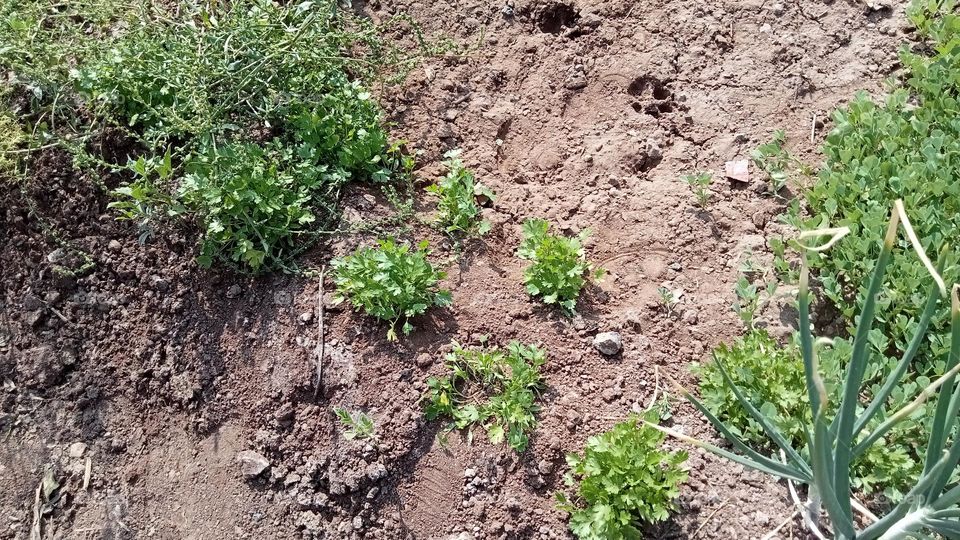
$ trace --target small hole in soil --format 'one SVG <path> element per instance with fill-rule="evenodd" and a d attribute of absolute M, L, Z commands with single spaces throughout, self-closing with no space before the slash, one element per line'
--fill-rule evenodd
<path fill-rule="evenodd" d="M 560 3 L 551 3 L 543 7 L 539 12 L 537 16 L 537 26 L 543 32 L 554 34 L 562 32 L 564 28 L 568 28 L 573 26 L 579 17 L 572 4 Z"/>
<path fill-rule="evenodd" d="M 654 99 L 661 100 L 668 99 L 671 95 L 670 89 L 666 88 L 664 83 L 655 77 L 644 75 L 633 80 L 630 84 L 627 89 L 628 94 L 635 96 L 641 96 L 648 92 L 651 94 Z"/>

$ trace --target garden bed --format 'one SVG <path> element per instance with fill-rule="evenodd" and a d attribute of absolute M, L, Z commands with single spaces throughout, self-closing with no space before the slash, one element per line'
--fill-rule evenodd
<path fill-rule="evenodd" d="M 447 270 L 453 304 L 415 318 L 413 334 L 391 342 L 383 325 L 332 302 L 333 284 L 327 279 L 321 316 L 319 278 L 275 273 L 255 278 L 195 264 L 196 246 L 186 225 L 171 226 L 142 246 L 135 225 L 115 220 L 108 195 L 70 165 L 70 156 L 53 147 L 37 154 L 26 191 L 3 185 L 2 263 L 0 469 L 0 538 L 29 538 L 36 487 L 51 465 L 64 495 L 43 524 L 49 538 L 569 538 L 566 513 L 557 509 L 553 493 L 564 488 L 565 453 L 582 451 L 586 440 L 662 399 L 670 377 L 695 388 L 690 364 L 705 360 L 712 348 L 741 334 L 744 326 L 730 307 L 745 258 L 770 265 L 768 238 L 790 233 L 776 221 L 784 203 L 766 192 L 767 177 L 753 166 L 749 183 L 725 179 L 724 162 L 743 158 L 783 128 L 792 154 L 809 163 L 819 163 L 818 147 L 829 126 L 829 113 L 859 90 L 876 91 L 897 66 L 896 49 L 906 37 L 901 5 L 734 2 L 709 7 L 693 2 L 412 2 L 356 3 L 353 8 L 377 21 L 405 10 L 430 34 L 442 32 L 468 47 L 460 53 L 429 59 L 397 87 L 386 87 L 379 98 L 393 127 L 390 135 L 421 151 L 415 176 L 429 184 L 443 176 L 443 153 L 460 147 L 462 160 L 498 198 L 484 213 L 493 230 L 458 247 L 424 222 L 410 219 L 402 238 L 431 241 L 434 262 Z M 441 423 L 425 421 L 422 401 L 429 377 L 442 375 L 451 340 L 475 346 L 484 335 L 492 344 L 537 343 L 547 352 L 539 423 L 524 453 L 456 432 L 443 436 Z M 793 513 L 784 484 L 693 450 L 675 516 L 645 532 L 649 538 L 760 538 Z M 608 271 L 601 282 L 585 289 L 573 318 L 530 297 L 522 285 L 521 224 L 528 217 L 548 218 L 556 229 L 571 234 L 590 228 L 587 256 Z M 343 220 L 370 223 L 397 211 L 378 188 L 354 184 L 343 197 Z M 299 257 L 300 267 L 318 269 L 376 238 L 375 232 L 333 236 Z M 669 426 L 714 441 L 717 435 L 687 403 L 671 400 Z M 334 407 L 366 411 L 375 423 L 375 438 L 345 440 Z M 703 170 L 715 171 L 710 204 L 701 210 L 681 177 Z M 786 337 L 794 323 L 771 303 L 758 317 L 773 335 Z M 268 470 L 245 479 L 236 454 L 253 449 L 269 462 Z M 605 357 L 591 344 L 597 332 L 619 331 L 623 353 Z M 321 320 L 326 338 L 322 387 L 315 393 L 315 357 Z M 434 201 L 418 188 L 415 215 L 427 218 Z M 669 311 L 660 303 L 660 287 L 683 292 Z M 799 520 L 782 528 L 781 536 L 802 536 Z M 85 269 L 72 276 L 55 271 L 55 266 Z"/>

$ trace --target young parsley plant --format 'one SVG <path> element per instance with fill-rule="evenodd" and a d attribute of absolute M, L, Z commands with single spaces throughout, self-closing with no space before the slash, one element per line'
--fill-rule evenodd
<path fill-rule="evenodd" d="M 639 418 L 632 417 L 600 435 L 589 437 L 583 454 L 569 454 L 566 460 L 571 469 L 565 478 L 567 486 L 577 485 L 576 498 L 572 501 L 559 491 L 556 495 L 560 508 L 570 513 L 570 530 L 581 540 L 630 540 L 643 538 L 639 524 L 665 521 L 676 507 L 675 501 L 679 494 L 679 485 L 686 480 L 688 475 L 683 465 L 687 458 L 686 451 L 670 452 L 659 448 L 665 434 L 641 422 Z M 657 419 L 651 414 L 651 421 Z"/>
<path fill-rule="evenodd" d="M 459 158 L 460 150 L 452 150 L 443 155 L 446 159 L 443 163 L 449 171 L 439 183 L 428 187 L 427 191 L 438 197 L 438 214 L 435 222 L 449 234 L 468 234 L 484 235 L 490 230 L 490 223 L 482 219 L 480 206 L 476 198 L 482 197 L 489 201 L 495 200 L 495 195 L 490 189 L 475 180 L 473 172 L 466 168 Z"/>
<path fill-rule="evenodd" d="M 402 320 L 402 333 L 408 336 L 414 328 L 408 319 L 424 313 L 431 306 L 448 306 L 453 301 L 450 292 L 439 288 L 439 282 L 446 277 L 445 272 L 435 270 L 428 260 L 427 241 L 422 242 L 412 251 L 410 244 L 402 244 L 390 239 L 380 241 L 378 247 L 360 247 L 352 254 L 332 261 L 334 282 L 337 288 L 337 301 L 341 302 L 348 299 L 354 307 L 373 317 L 389 322 L 390 326 L 387 334 L 389 340 L 397 340 L 396 324 Z"/>
<path fill-rule="evenodd" d="M 549 234 L 549 223 L 542 219 L 528 219 L 522 224 L 523 240 L 517 251 L 518 257 L 533 262 L 524 272 L 524 282 L 528 293 L 533 296 L 540 296 L 546 304 L 558 304 L 568 315 L 573 313 L 581 290 L 589 279 L 600 279 L 604 273 L 603 268 L 596 268 L 586 260 L 584 244 L 590 232 L 585 230 L 573 238 Z"/>

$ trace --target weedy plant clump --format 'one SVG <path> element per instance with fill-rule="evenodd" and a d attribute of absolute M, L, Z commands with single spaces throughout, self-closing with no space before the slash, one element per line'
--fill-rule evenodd
<path fill-rule="evenodd" d="M 371 316 L 389 323 L 387 337 L 391 340 L 397 340 L 396 325 L 402 321 L 401 332 L 407 336 L 414 328 L 410 322 L 411 318 L 424 313 L 432 306 L 444 307 L 452 303 L 451 293 L 438 285 L 446 276 L 445 272 L 436 270 L 428 260 L 429 251 L 427 241 L 421 242 L 415 249 L 405 243 L 399 243 L 392 239 L 380 240 L 378 247 L 360 247 L 354 253 L 332 261 L 333 278 L 337 289 L 336 302 L 349 301 L 353 307 Z"/>
<path fill-rule="evenodd" d="M 604 270 L 587 261 L 584 244 L 589 235 L 589 230 L 583 230 L 576 238 L 549 234 L 549 221 L 541 219 L 528 219 L 522 224 L 523 240 L 517 251 L 517 256 L 533 263 L 524 270 L 524 282 L 528 293 L 533 296 L 540 296 L 545 303 L 551 305 L 559 305 L 568 315 L 574 312 L 579 295 L 588 280 L 599 280 L 604 274 Z"/>
<path fill-rule="evenodd" d="M 569 454 L 566 459 L 571 471 L 565 476 L 566 485 L 575 487 L 575 496 L 572 500 L 559 491 L 556 495 L 560 508 L 570 513 L 570 529 L 580 540 L 625 540 L 642 538 L 641 524 L 665 521 L 676 507 L 675 501 L 679 495 L 679 487 L 688 477 L 684 464 L 688 456 L 684 451 L 673 452 L 661 449 L 664 434 L 633 417 L 616 425 L 604 434 L 590 437 L 582 454 Z M 659 421 L 655 416 L 649 416 L 648 420 Z"/>
<path fill-rule="evenodd" d="M 482 208 L 478 198 L 491 202 L 495 201 L 495 195 L 491 190 L 476 180 L 473 172 L 466 168 L 459 158 L 460 150 L 453 150 L 446 153 L 443 164 L 449 172 L 437 183 L 426 189 L 438 198 L 438 210 L 436 222 L 447 234 L 476 235 L 483 235 L 490 231 L 490 223 L 482 218 Z"/>
<path fill-rule="evenodd" d="M 407 55 L 380 39 L 380 28 L 340 8 L 335 0 L 283 3 L 255 0 L 221 3 L 179 3 L 175 9 L 140 1 L 86 0 L 62 7 L 29 0 L 0 5 L 5 23 L 0 31 L 0 65 L 11 70 L 17 91 L 31 94 L 31 105 L 18 112 L 26 124 L 35 123 L 26 146 L 55 145 L 71 151 L 76 166 L 98 173 L 109 170 L 131 180 L 111 193 L 122 218 L 137 221 L 143 241 L 167 218 L 200 225 L 200 263 L 220 262 L 248 271 L 287 269 L 291 257 L 324 233 L 336 228 L 341 190 L 350 181 L 386 182 L 407 175 L 413 163 L 388 141 L 380 108 L 366 89 L 394 70 L 407 70 L 420 51 Z M 129 156 L 108 157 L 95 142 L 106 136 L 122 139 Z M 168 163 L 166 174 L 142 174 L 142 163 Z"/>
<path fill-rule="evenodd" d="M 937 265 L 933 265 L 909 220 L 902 200 L 896 200 L 869 282 L 851 347 L 839 361 L 841 376 L 829 382 L 819 360 L 822 350 L 831 347 L 831 339 L 814 338 L 810 321 L 810 298 L 808 252 L 822 252 L 840 241 L 851 229 L 843 227 L 802 232 L 796 245 L 801 249 L 801 271 L 798 296 L 799 318 L 799 340 L 808 410 L 802 417 L 803 443 L 797 446 L 732 379 L 722 361 L 717 365 L 725 384 L 781 454 L 779 459 L 754 450 L 690 392 L 682 391 L 738 451 L 734 453 L 659 426 L 649 425 L 746 466 L 787 480 L 808 486 L 807 501 L 800 506 L 806 527 L 819 537 L 853 540 L 924 538 L 937 535 L 952 538 L 960 532 L 960 490 L 955 475 L 960 461 L 960 444 L 954 436 L 960 411 L 960 285 L 953 285 L 950 294 L 940 271 L 948 257 L 943 249 Z M 901 226 L 912 249 L 928 274 L 929 289 L 905 354 L 892 365 L 885 365 L 876 377 L 882 384 L 877 392 L 865 395 L 864 386 L 872 366 L 870 346 L 882 294 Z M 920 413 L 920 408 L 931 399 L 935 409 L 922 428 L 927 440 L 921 456 L 923 465 L 902 499 L 874 517 L 855 497 L 856 472 L 852 465 L 874 447 L 887 454 L 899 446 L 912 448 L 918 439 L 895 439 L 892 430 Z M 902 379 L 928 337 L 934 314 L 946 297 L 950 297 L 950 347 L 943 368 L 931 382 L 909 394 L 905 405 L 891 407 L 890 398 L 897 392 L 905 392 Z M 831 237 L 821 245 L 809 245 L 810 238 Z M 827 382 L 837 385 L 833 392 Z M 855 511 L 867 517 L 860 520 Z"/>
<path fill-rule="evenodd" d="M 540 370 L 546 359 L 546 351 L 535 346 L 512 342 L 505 351 L 496 347 L 467 348 L 454 341 L 453 351 L 446 356 L 446 366 L 450 374 L 443 377 L 429 379 L 425 408 L 426 419 L 448 418 L 452 420 L 450 428 L 467 429 L 468 439 L 472 440 L 474 427 L 483 426 L 491 443 L 498 444 L 506 440 L 511 447 L 518 452 L 524 451 L 528 444 L 530 434 L 536 426 L 537 400 L 544 386 Z"/>

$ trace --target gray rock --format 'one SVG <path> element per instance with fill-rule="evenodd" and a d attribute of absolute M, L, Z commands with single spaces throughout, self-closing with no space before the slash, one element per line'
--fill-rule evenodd
<path fill-rule="evenodd" d="M 24 295 L 22 301 L 22 306 L 25 311 L 32 311 L 41 309 L 42 303 L 40 299 L 35 295 L 27 293 L 29 294 Z"/>
<path fill-rule="evenodd" d="M 617 332 L 604 332 L 596 335 L 593 340 L 593 346 L 602 354 L 610 356 L 620 353 L 623 347 L 621 335 Z"/>
<path fill-rule="evenodd" d="M 234 299 L 240 296 L 242 290 L 240 286 L 235 284 L 229 287 L 226 293 L 227 299 Z"/>
<path fill-rule="evenodd" d="M 585 88 L 588 84 L 587 78 L 583 72 L 575 71 L 567 77 L 564 83 L 564 87 L 570 90 L 577 90 Z"/>
<path fill-rule="evenodd" d="M 108 244 L 108 249 L 111 251 L 118 252 L 122 250 L 122 244 L 118 241 L 114 239 L 115 240 L 111 240 Z"/>
<path fill-rule="evenodd" d="M 57 248 L 57 249 L 48 254 L 46 258 L 50 263 L 54 264 L 58 264 L 65 261 L 69 253 L 63 248 Z"/>
<path fill-rule="evenodd" d="M 314 316 L 313 311 L 307 311 L 302 313 L 298 316 L 298 320 L 300 324 L 307 325 L 313 322 Z"/>
<path fill-rule="evenodd" d="M 605 401 L 609 403 L 614 401 L 620 398 L 623 394 L 622 388 L 615 386 L 606 389 L 601 393 L 602 397 Z"/>
<path fill-rule="evenodd" d="M 69 457 L 74 458 L 79 458 L 83 456 L 87 448 L 86 444 L 82 442 L 75 442 L 69 446 L 68 453 Z"/>
<path fill-rule="evenodd" d="M 367 468 L 366 475 L 371 481 L 376 482 L 384 478 L 388 475 L 388 471 L 382 462 L 377 462 L 372 464 Z"/>
<path fill-rule="evenodd" d="M 270 462 L 262 455 L 255 451 L 249 450 L 245 450 L 237 453 L 236 461 L 240 463 L 240 471 L 244 478 L 249 479 L 253 479 L 260 475 L 271 466 Z"/>

